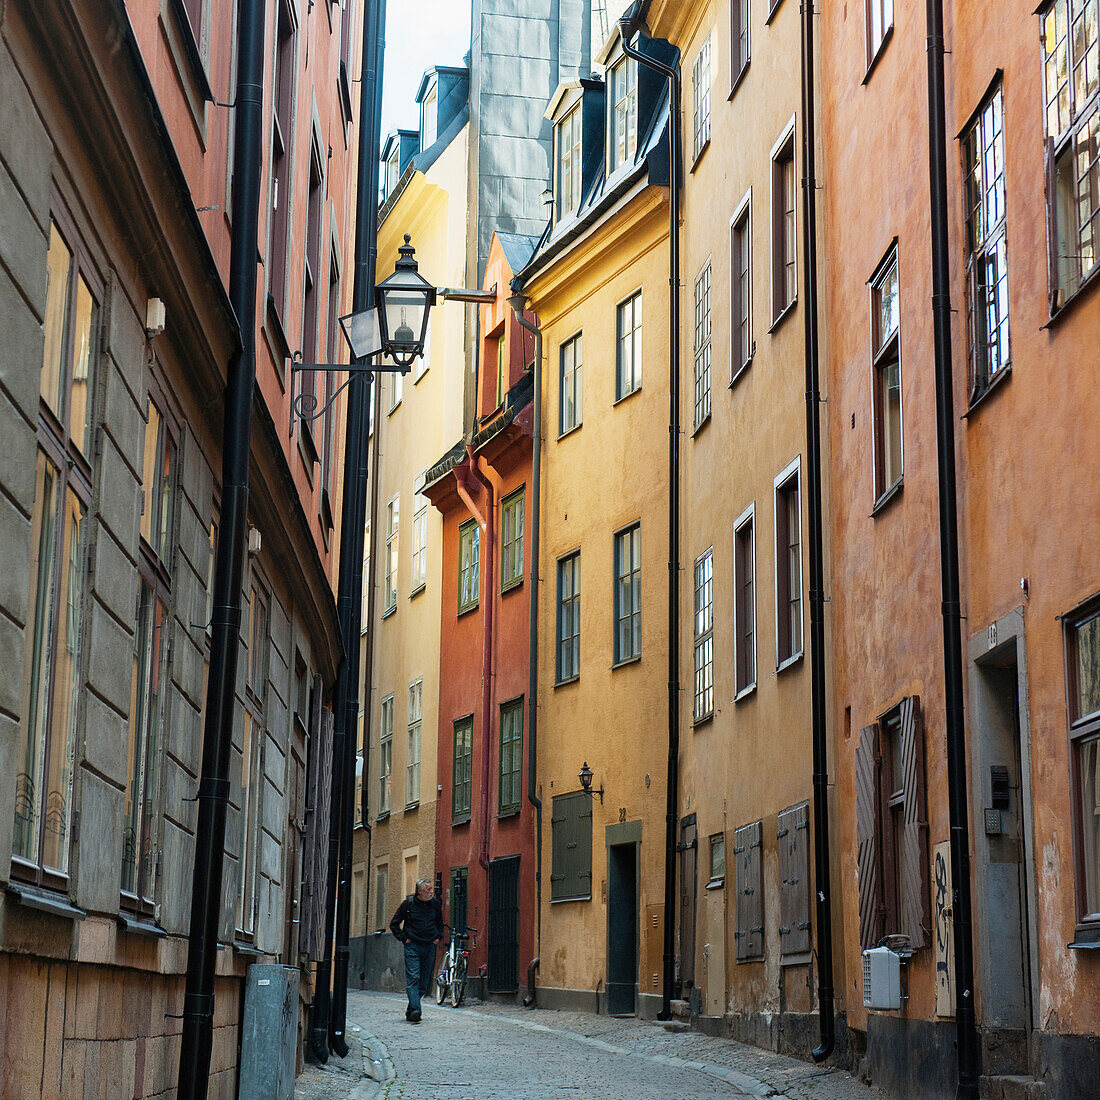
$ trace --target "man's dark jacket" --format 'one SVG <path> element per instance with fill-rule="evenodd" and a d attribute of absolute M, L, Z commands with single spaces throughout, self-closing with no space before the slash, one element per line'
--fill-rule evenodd
<path fill-rule="evenodd" d="M 398 908 L 390 923 L 390 930 L 397 939 L 403 943 L 413 941 L 422 944 L 427 944 L 443 938 L 444 932 L 441 900 L 434 896 L 428 901 L 421 901 L 415 894 L 407 897 Z"/>

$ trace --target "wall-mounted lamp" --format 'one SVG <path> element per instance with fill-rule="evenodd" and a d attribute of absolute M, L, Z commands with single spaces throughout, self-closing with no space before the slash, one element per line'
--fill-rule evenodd
<path fill-rule="evenodd" d="M 593 773 L 585 761 L 579 774 L 579 779 L 584 792 L 594 796 L 598 794 L 602 805 L 604 798 L 604 788 L 601 780 L 601 787 L 595 791 L 592 790 Z"/>

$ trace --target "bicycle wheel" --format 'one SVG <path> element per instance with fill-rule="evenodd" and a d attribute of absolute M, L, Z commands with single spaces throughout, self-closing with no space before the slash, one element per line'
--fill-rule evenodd
<path fill-rule="evenodd" d="M 450 984 L 450 1002 L 453 1007 L 457 1007 L 461 1004 L 465 994 L 467 962 L 465 958 L 460 956 L 455 961 Z"/>
<path fill-rule="evenodd" d="M 447 998 L 450 985 L 450 981 L 449 972 L 450 968 L 448 960 L 446 956 L 436 975 L 436 996 L 437 1004 L 442 1005 Z"/>

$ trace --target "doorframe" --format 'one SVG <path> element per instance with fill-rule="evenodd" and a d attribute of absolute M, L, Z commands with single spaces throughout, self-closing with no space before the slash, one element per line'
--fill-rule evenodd
<path fill-rule="evenodd" d="M 1023 829 L 1025 887 L 1027 898 L 1026 912 L 1022 916 L 1027 928 L 1030 993 L 1030 1018 L 1027 1022 L 1030 1031 L 1039 1029 L 1039 986 L 1038 932 L 1032 779 L 1030 713 L 1024 608 L 1022 604 L 969 637 L 967 647 L 968 669 L 968 702 L 970 710 L 970 794 L 975 848 L 984 817 L 986 798 L 986 778 L 990 764 L 995 763 L 987 754 L 988 746 L 980 735 L 976 723 L 979 712 L 980 692 L 979 668 L 991 656 L 1014 644 L 1017 670 L 1017 701 L 1020 747 L 1020 795 Z M 984 935 L 979 935 L 980 981 L 989 973 L 992 947 Z M 975 897 L 980 930 L 986 926 L 985 895 L 983 890 L 975 889 Z M 975 871 L 981 872 L 980 860 L 974 859 Z"/>
<path fill-rule="evenodd" d="M 611 898 L 607 883 L 610 876 L 611 856 L 610 850 L 613 846 L 633 845 L 635 862 L 635 958 L 634 981 L 634 1015 L 639 1015 L 641 988 L 639 978 L 642 956 L 642 907 L 641 858 L 642 826 L 641 819 L 605 826 L 605 899 L 604 912 L 605 934 L 604 983 L 606 987 L 610 970 L 611 936 L 610 908 Z"/>

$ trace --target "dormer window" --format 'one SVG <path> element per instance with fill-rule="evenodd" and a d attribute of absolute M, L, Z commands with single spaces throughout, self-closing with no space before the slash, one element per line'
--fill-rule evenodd
<path fill-rule="evenodd" d="M 558 126 L 557 203 L 557 215 L 560 220 L 576 209 L 580 201 L 581 181 L 581 112 L 579 103 L 567 113 Z"/>
<path fill-rule="evenodd" d="M 623 57 L 610 69 L 609 77 L 610 103 L 610 159 L 609 170 L 613 172 L 616 168 L 635 157 L 638 145 L 638 83 L 637 64 L 633 58 Z"/>
<path fill-rule="evenodd" d="M 422 100 L 421 149 L 427 149 L 436 142 L 437 135 L 437 112 L 438 86 L 434 81 Z"/>
<path fill-rule="evenodd" d="M 387 197 L 392 194 L 395 189 L 399 179 L 399 158 L 400 150 L 399 147 L 395 149 L 386 162 L 384 188 L 384 192 Z"/>

